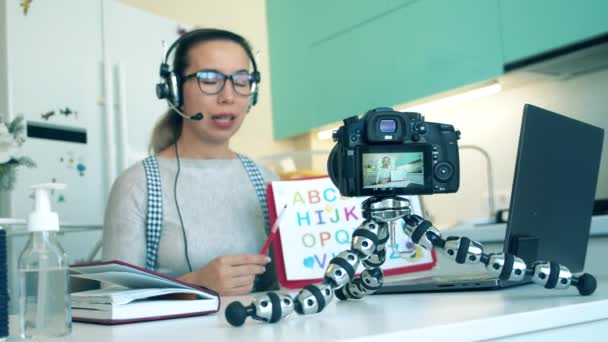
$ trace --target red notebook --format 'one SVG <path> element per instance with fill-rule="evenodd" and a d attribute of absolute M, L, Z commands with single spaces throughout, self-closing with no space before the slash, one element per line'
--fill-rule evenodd
<path fill-rule="evenodd" d="M 267 185 L 267 200 L 270 220 L 272 225 L 283 207 L 287 205 L 272 245 L 279 283 L 285 288 L 300 288 L 309 284 L 321 282 L 326 267 L 331 259 L 341 251 L 350 249 L 350 245 L 352 233 L 364 220 L 361 215 L 361 203 L 366 198 L 345 198 L 340 196 L 339 192 L 328 177 L 316 177 L 312 178 L 278 181 L 273 182 Z M 390 239 L 387 245 L 387 260 L 382 267 L 385 276 L 428 270 L 434 267 L 436 263 L 435 253 L 414 245 L 401 229 L 397 229 L 395 246 L 398 251 L 409 251 L 404 259 L 390 247 Z M 418 196 L 403 196 L 410 200 L 412 213 L 421 214 L 421 206 Z M 361 265 L 359 271 L 363 270 Z"/>
<path fill-rule="evenodd" d="M 73 321 L 106 324 L 120 324 L 195 316 L 210 314 L 219 311 L 220 302 L 218 294 L 211 290 L 201 287 L 121 261 L 112 261 L 76 265 L 70 267 L 72 282 L 80 285 L 87 282 L 91 284 L 103 283 L 102 288 L 75 292 L 71 294 Z"/>

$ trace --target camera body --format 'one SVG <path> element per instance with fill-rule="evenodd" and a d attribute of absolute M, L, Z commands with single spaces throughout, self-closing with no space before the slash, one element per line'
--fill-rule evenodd
<path fill-rule="evenodd" d="M 415 195 L 457 192 L 459 185 L 459 165 L 458 140 L 461 134 L 451 125 L 441 123 L 425 122 L 422 114 L 411 112 L 401 112 L 388 108 L 377 108 L 369 111 L 360 117 L 356 116 L 345 119 L 344 124 L 333 135 L 333 139 L 336 143 L 328 158 L 327 166 L 329 176 L 343 196 L 374 196 Z"/>

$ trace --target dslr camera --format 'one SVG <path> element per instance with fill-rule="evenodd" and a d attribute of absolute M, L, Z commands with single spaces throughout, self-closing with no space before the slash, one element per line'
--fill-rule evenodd
<path fill-rule="evenodd" d="M 425 122 L 421 113 L 396 111 L 390 108 L 377 108 L 369 111 L 360 117 L 354 116 L 344 120 L 344 125 L 332 134 L 336 144 L 329 155 L 327 164 L 328 174 L 343 196 L 374 196 L 415 195 L 456 192 L 459 187 L 459 165 L 458 140 L 461 134 L 451 125 L 441 123 Z"/>

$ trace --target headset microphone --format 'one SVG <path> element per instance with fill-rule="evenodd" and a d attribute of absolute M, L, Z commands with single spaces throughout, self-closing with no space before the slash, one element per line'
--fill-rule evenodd
<path fill-rule="evenodd" d="M 179 115 L 185 119 L 196 121 L 202 120 L 204 117 L 203 113 L 201 112 L 199 112 L 193 115 L 188 115 L 179 110 L 179 109 L 172 104 L 173 103 L 168 102 L 168 105 Z"/>

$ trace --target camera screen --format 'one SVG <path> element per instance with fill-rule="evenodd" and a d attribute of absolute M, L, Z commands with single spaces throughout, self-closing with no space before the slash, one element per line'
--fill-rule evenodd
<path fill-rule="evenodd" d="M 416 188 L 424 187 L 424 153 L 421 151 L 412 151 L 410 152 L 366 153 L 362 153 L 362 168 L 363 174 L 362 181 L 363 189 Z"/>

